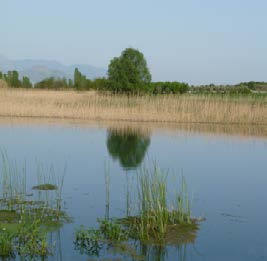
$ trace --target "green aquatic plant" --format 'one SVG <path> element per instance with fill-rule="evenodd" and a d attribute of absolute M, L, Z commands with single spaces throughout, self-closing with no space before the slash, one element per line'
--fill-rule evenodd
<path fill-rule="evenodd" d="M 58 188 L 56 185 L 47 183 L 45 184 L 41 184 L 37 185 L 32 188 L 34 190 L 57 190 Z"/>
<path fill-rule="evenodd" d="M 191 206 L 188 194 L 187 186 L 184 177 L 181 178 L 180 185 L 176 189 L 175 199 L 171 205 L 168 199 L 168 189 L 167 182 L 168 172 L 162 170 L 154 164 L 152 169 L 143 168 L 138 174 L 135 185 L 134 203 L 137 207 L 135 215 L 128 215 L 128 208 L 126 211 L 126 217 L 113 219 L 107 218 L 98 220 L 99 225 L 98 229 L 86 229 L 83 227 L 76 231 L 75 238 L 76 249 L 89 255 L 98 255 L 102 248 L 106 248 L 114 252 L 121 252 L 122 255 L 125 252 L 135 260 L 143 259 L 144 255 L 136 255 L 136 251 L 127 243 L 135 241 L 144 246 L 156 245 L 163 248 L 167 245 L 180 246 L 185 244 L 194 242 L 198 228 L 199 220 L 191 217 Z M 130 196 L 128 178 L 127 179 L 127 192 L 126 202 Z M 106 190 L 109 206 L 109 190 Z M 110 183 L 109 178 L 106 186 Z"/>
<path fill-rule="evenodd" d="M 29 218 L 26 213 L 22 213 L 22 214 L 18 223 L 1 224 L 0 229 L 0 256 L 11 256 L 15 257 L 16 253 L 22 257 L 27 257 L 46 256 L 50 254 L 48 245 L 47 240 L 47 233 L 42 227 L 39 218 Z"/>
<path fill-rule="evenodd" d="M 47 234 L 45 230 L 41 228 L 41 221 L 39 218 L 35 218 L 30 222 L 27 216 L 28 215 L 22 215 L 21 218 L 17 232 L 16 237 L 16 243 L 17 251 L 20 256 L 27 256 L 31 257 L 38 256 L 46 256 L 50 254 L 49 247 L 46 238 L 47 238 Z"/>
<path fill-rule="evenodd" d="M 80 228 L 76 230 L 75 235 L 75 239 L 74 243 L 75 245 L 75 249 L 80 251 L 79 252 L 82 254 L 86 254 L 90 256 L 99 256 L 99 253 L 102 248 L 103 243 L 101 241 L 101 231 L 96 229 L 85 229 L 82 225 Z"/>
<path fill-rule="evenodd" d="M 182 177 L 180 191 L 176 191 L 176 202 L 173 207 L 168 204 L 167 195 L 168 188 L 167 187 L 167 182 L 168 172 L 162 171 L 158 166 L 154 165 L 152 169 L 142 168 L 138 176 L 137 185 L 137 197 L 135 198 L 136 204 L 138 208 L 138 212 L 136 216 L 130 216 L 126 218 L 120 219 L 121 223 L 127 226 L 133 237 L 143 241 L 162 243 L 168 241 L 170 232 L 175 230 L 179 234 L 179 228 L 185 225 L 188 227 L 192 223 L 192 230 L 196 229 L 195 222 L 191 217 L 191 209 L 185 179 Z"/>
<path fill-rule="evenodd" d="M 14 248 L 14 244 L 13 242 L 15 237 L 13 233 L 7 230 L 3 227 L 4 228 L 0 228 L 0 255 L 2 258 L 7 257 L 14 257 L 14 252 L 15 252 Z"/>
<path fill-rule="evenodd" d="M 44 258 L 52 253 L 52 247 L 48 242 L 48 233 L 58 230 L 64 223 L 71 222 L 70 218 L 61 208 L 61 198 L 64 176 L 57 179 L 55 172 L 42 172 L 37 168 L 38 181 L 43 181 L 43 183 L 39 182 L 39 185 L 33 188 L 39 191 L 33 193 L 29 201 L 26 191 L 26 163 L 21 170 L 18 168 L 15 161 L 11 161 L 5 152 L 2 152 L 1 170 L 0 177 L 0 240 L 0 256 L 9 258 L 19 256 L 23 259 L 35 259 Z M 55 178 L 51 179 L 52 175 Z"/>
<path fill-rule="evenodd" d="M 103 219 L 105 220 L 99 220 L 101 234 L 105 237 L 104 238 L 112 242 L 119 242 L 123 241 L 128 240 L 128 231 L 122 228 L 122 226 L 115 222 L 114 222 L 107 220 Z"/>
<path fill-rule="evenodd" d="M 129 235 L 127 230 L 123 228 L 120 224 L 115 221 L 103 219 L 104 220 L 98 220 L 99 228 L 95 229 L 91 228 L 87 229 L 83 226 L 76 230 L 75 235 L 75 239 L 74 243 L 75 245 L 75 249 L 79 251 L 82 254 L 86 254 L 90 256 L 99 256 L 101 250 L 106 246 L 111 252 L 123 254 L 123 255 L 132 257 L 135 260 L 143 260 L 136 252 L 127 242 L 129 239 Z"/>

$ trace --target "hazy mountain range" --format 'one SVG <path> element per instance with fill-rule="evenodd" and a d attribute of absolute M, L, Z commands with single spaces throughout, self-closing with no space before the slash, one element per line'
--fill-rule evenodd
<path fill-rule="evenodd" d="M 74 70 L 76 67 L 80 70 L 82 74 L 86 75 L 88 79 L 93 79 L 98 77 L 102 77 L 106 76 L 106 68 L 98 68 L 90 65 L 82 64 L 64 65 L 56 61 L 50 60 L 37 59 L 13 60 L 9 59 L 4 56 L 0 55 L 0 71 L 5 72 L 9 70 L 18 70 L 20 77 L 24 76 L 28 76 L 32 82 L 36 83 L 46 78 L 51 77 L 64 77 L 68 79 L 73 78 Z"/>

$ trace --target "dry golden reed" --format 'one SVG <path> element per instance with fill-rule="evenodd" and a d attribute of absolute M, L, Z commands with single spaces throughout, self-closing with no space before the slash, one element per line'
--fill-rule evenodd
<path fill-rule="evenodd" d="M 8 88 L 8 86 L 6 82 L 0 79 L 0 89 L 3 88 Z"/>
<path fill-rule="evenodd" d="M 0 116 L 11 117 L 23 117 L 77 119 L 90 120 L 128 121 L 170 123 L 199 123 L 256 124 L 267 125 L 267 97 L 237 96 L 238 97 L 222 96 L 186 95 L 135 96 L 117 95 L 106 95 L 91 91 L 86 92 L 64 91 L 32 90 L 16 89 L 0 89 Z"/>

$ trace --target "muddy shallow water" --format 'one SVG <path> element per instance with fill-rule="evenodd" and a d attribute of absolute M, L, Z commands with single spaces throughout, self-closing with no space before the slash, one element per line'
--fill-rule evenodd
<path fill-rule="evenodd" d="M 247 129 L 223 127 L 220 132 L 219 127 L 214 128 L 190 126 L 154 126 L 143 124 L 104 124 L 100 123 L 80 124 L 74 121 L 70 124 L 50 122 L 17 122 L 5 120 L 0 123 L 0 147 L 7 152 L 9 158 L 15 160 L 18 167 L 26 163 L 27 169 L 27 191 L 31 193 L 31 187 L 36 185 L 36 165 L 39 161 L 46 167 L 53 165 L 56 172 L 61 176 L 66 165 L 62 195 L 66 212 L 73 218 L 73 222 L 65 225 L 59 230 L 50 235 L 50 242 L 56 242 L 56 252 L 48 260 L 89 260 L 93 259 L 114 260 L 132 259 L 127 254 L 113 253 L 107 250 L 100 253 L 100 257 L 81 255 L 73 244 L 75 228 L 82 224 L 89 228 L 97 225 L 97 218 L 105 217 L 105 171 L 108 167 L 110 178 L 110 216 L 119 217 L 125 216 L 126 194 L 126 179 L 131 180 L 140 167 L 155 162 L 163 169 L 169 170 L 169 178 L 170 190 L 174 189 L 173 176 L 183 175 L 186 179 L 192 203 L 193 216 L 204 216 L 207 220 L 201 223 L 195 242 L 185 245 L 174 246 L 163 248 L 149 246 L 146 250 L 146 260 L 252 260 L 267 260 L 267 241 L 266 230 L 267 210 L 266 206 L 267 190 L 267 143 L 266 134 L 262 128 L 257 131 L 257 127 Z"/>

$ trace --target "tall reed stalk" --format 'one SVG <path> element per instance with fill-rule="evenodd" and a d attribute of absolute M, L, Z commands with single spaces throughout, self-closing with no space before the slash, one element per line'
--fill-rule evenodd
<path fill-rule="evenodd" d="M 178 224 L 191 224 L 191 212 L 186 183 L 184 178 L 182 178 L 180 191 L 176 193 L 176 203 L 173 209 L 167 204 L 167 179 L 168 173 L 163 171 L 154 164 L 152 171 L 146 168 L 142 169 L 142 170 L 138 177 L 137 189 L 138 193 L 137 201 L 138 201 L 140 219 L 137 227 L 140 238 L 147 240 L 151 238 L 160 240 L 164 240 L 169 227 Z"/>

